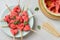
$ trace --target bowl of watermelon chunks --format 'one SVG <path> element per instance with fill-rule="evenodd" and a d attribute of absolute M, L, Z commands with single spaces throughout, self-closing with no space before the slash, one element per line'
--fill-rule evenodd
<path fill-rule="evenodd" d="M 43 6 L 48 13 L 54 16 L 60 16 L 60 0 L 42 0 L 42 2 Z"/>
<path fill-rule="evenodd" d="M 18 38 L 21 37 L 20 32 L 21 30 L 24 37 L 26 35 L 31 31 L 29 30 L 33 28 L 34 20 L 34 18 L 30 16 L 32 16 L 32 11 L 31 13 L 30 9 L 26 10 L 23 10 L 21 13 L 21 9 L 20 6 L 16 5 L 18 6 L 9 7 L 11 8 L 11 11 L 8 11 L 6 8 L 5 10 L 1 16 L 2 19 L 3 17 L 4 22 L 7 23 L 8 27 L 4 28 L 2 28 L 3 32 L 9 36 L 12 37 L 14 35 L 16 35 L 14 36 Z M 32 18 L 29 18 L 30 17 Z M 13 35 L 12 36 L 12 34 L 13 34 Z"/>

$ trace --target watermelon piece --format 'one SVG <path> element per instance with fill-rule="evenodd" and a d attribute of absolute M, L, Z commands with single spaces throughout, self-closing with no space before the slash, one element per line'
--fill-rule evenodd
<path fill-rule="evenodd" d="M 26 16 L 22 16 L 22 19 L 27 22 L 29 21 L 29 18 Z"/>
<path fill-rule="evenodd" d="M 10 14 L 11 18 L 13 16 L 18 16 L 19 14 L 14 11 L 11 11 Z"/>
<path fill-rule="evenodd" d="M 21 16 L 16 16 L 16 20 L 20 20 L 21 18 Z"/>
<path fill-rule="evenodd" d="M 27 16 L 28 18 L 28 12 L 27 11 L 23 11 L 22 14 L 22 16 Z"/>
<path fill-rule="evenodd" d="M 16 19 L 16 16 L 10 16 L 11 21 L 12 20 Z"/>
<path fill-rule="evenodd" d="M 11 24 L 15 22 L 15 20 L 11 20 L 9 23 Z"/>
<path fill-rule="evenodd" d="M 23 20 L 21 16 L 16 16 L 16 20 L 20 20 L 18 21 L 23 22 Z"/>
<path fill-rule="evenodd" d="M 19 6 L 15 6 L 13 9 L 14 12 L 20 13 L 21 11 L 20 7 Z"/>
<path fill-rule="evenodd" d="M 21 17 L 20 22 L 23 23 L 23 19 Z"/>
<path fill-rule="evenodd" d="M 4 19 L 4 22 L 5 20 L 8 24 L 10 21 L 10 16 L 8 15 L 6 15 Z"/>
<path fill-rule="evenodd" d="M 11 23 L 13 24 L 9 24 L 9 27 L 12 29 L 16 29 L 17 28 L 15 24 Z"/>
<path fill-rule="evenodd" d="M 18 33 L 18 29 L 10 29 L 10 31 L 14 36 Z"/>
<path fill-rule="evenodd" d="M 22 30 L 26 31 L 30 31 L 30 26 L 29 25 L 25 25 L 24 29 Z"/>
<path fill-rule="evenodd" d="M 23 23 L 16 25 L 19 30 L 22 31 L 24 27 L 24 23 Z"/>

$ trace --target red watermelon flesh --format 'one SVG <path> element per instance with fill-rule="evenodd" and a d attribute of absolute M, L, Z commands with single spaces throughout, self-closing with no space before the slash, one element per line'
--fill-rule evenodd
<path fill-rule="evenodd" d="M 20 13 L 21 11 L 20 7 L 18 5 L 14 7 L 13 10 L 15 12 Z"/>
<path fill-rule="evenodd" d="M 22 16 L 27 16 L 28 18 L 28 12 L 27 11 L 23 11 L 22 14 Z"/>
<path fill-rule="evenodd" d="M 11 20 L 9 23 L 11 24 L 15 22 L 15 20 Z"/>
<path fill-rule="evenodd" d="M 10 31 L 14 36 L 18 33 L 18 29 L 10 29 Z"/>
<path fill-rule="evenodd" d="M 27 22 L 28 22 L 29 18 L 26 16 L 22 16 L 22 19 Z"/>
<path fill-rule="evenodd" d="M 11 11 L 10 14 L 11 18 L 13 16 L 18 16 L 19 14 L 14 11 Z"/>
<path fill-rule="evenodd" d="M 25 25 L 24 29 L 22 30 L 26 31 L 30 31 L 30 26 L 29 25 Z"/>
<path fill-rule="evenodd" d="M 18 21 L 23 22 L 23 20 L 21 16 L 16 16 L 16 20 L 20 20 Z"/>
<path fill-rule="evenodd" d="M 24 23 L 20 23 L 22 24 L 18 24 L 17 27 L 20 31 L 22 31 L 24 27 Z"/>
<path fill-rule="evenodd" d="M 8 22 L 9 23 L 10 22 L 10 18 L 9 15 L 6 15 L 4 19 L 4 21 Z"/>
<path fill-rule="evenodd" d="M 9 24 L 9 27 L 12 29 L 16 29 L 17 28 L 15 24 Z"/>

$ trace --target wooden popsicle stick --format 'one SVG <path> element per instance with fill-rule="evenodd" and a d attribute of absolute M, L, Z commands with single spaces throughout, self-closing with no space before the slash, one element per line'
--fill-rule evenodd
<path fill-rule="evenodd" d="M 32 29 L 30 31 L 37 33 L 38 32 Z"/>
<path fill-rule="evenodd" d="M 20 0 L 18 0 L 18 4 L 20 7 Z"/>
<path fill-rule="evenodd" d="M 25 9 L 23 10 L 27 11 L 28 10 L 28 6 L 25 6 Z"/>
<path fill-rule="evenodd" d="M 2 17 L 0 20 L 0 22 L 4 21 Z"/>
<path fill-rule="evenodd" d="M 20 0 L 18 0 L 18 6 L 20 6 Z M 21 16 L 23 11 L 22 9 L 19 15 Z"/>
<path fill-rule="evenodd" d="M 36 15 L 37 14 L 33 14 L 33 15 L 29 17 L 29 19 Z"/>
<path fill-rule="evenodd" d="M 42 27 L 50 33 L 56 36 L 56 37 L 60 37 L 60 33 L 54 28 L 53 27 L 50 23 L 46 22 L 42 24 Z"/>
<path fill-rule="evenodd" d="M 13 36 L 13 40 L 15 40 L 15 36 Z"/>
<path fill-rule="evenodd" d="M 10 12 L 11 10 L 6 3 L 5 5 Z"/>
<path fill-rule="evenodd" d="M 2 28 L 8 28 L 8 25 L 2 25 Z"/>
<path fill-rule="evenodd" d="M 22 31 L 20 31 L 21 39 L 22 40 L 23 40 L 23 36 Z"/>

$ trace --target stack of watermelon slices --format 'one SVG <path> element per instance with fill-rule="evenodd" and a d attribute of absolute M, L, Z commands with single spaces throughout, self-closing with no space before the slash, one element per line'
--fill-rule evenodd
<path fill-rule="evenodd" d="M 29 31 L 30 30 L 30 27 L 28 22 L 29 22 L 28 12 L 27 11 L 24 11 L 21 13 L 21 8 L 19 6 L 15 6 L 12 11 L 10 13 L 10 14 L 5 16 L 4 21 L 6 21 L 8 23 L 8 26 L 9 26 L 10 30 L 13 35 L 16 35 L 18 32 L 19 29 L 20 31 Z M 20 15 L 21 14 L 21 15 Z"/>

